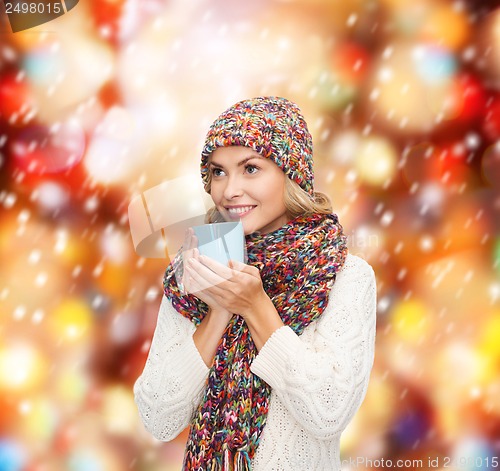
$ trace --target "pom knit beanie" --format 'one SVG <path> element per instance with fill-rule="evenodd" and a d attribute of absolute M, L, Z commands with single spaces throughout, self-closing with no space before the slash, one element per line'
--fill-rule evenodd
<path fill-rule="evenodd" d="M 209 128 L 202 152 L 201 171 L 202 179 L 206 187 L 208 180 L 208 159 L 211 153 L 219 147 L 224 147 L 233 145 L 249 147 L 264 157 L 269 158 L 280 167 L 289 178 L 311 195 L 313 194 L 313 161 L 312 157 L 313 149 L 312 138 L 300 109 L 297 105 L 282 97 L 258 97 L 240 101 L 222 113 Z"/>

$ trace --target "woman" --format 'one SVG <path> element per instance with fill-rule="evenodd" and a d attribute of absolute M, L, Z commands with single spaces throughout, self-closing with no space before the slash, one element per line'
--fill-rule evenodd
<path fill-rule="evenodd" d="M 346 238 L 326 196 L 313 190 L 312 139 L 299 107 L 284 98 L 260 97 L 240 102 L 225 111 L 210 127 L 202 153 L 201 172 L 206 191 L 211 195 L 215 206 L 208 214 L 207 222 L 241 220 L 245 234 L 248 264 L 232 261 L 226 266 L 199 254 L 192 228 L 188 232 L 182 258 L 180 252 L 165 273 L 163 299 L 151 348 L 144 371 L 134 387 L 136 400 L 144 425 L 159 440 L 170 441 L 189 425 L 183 470 L 340 470 L 339 438 L 364 398 L 373 361 L 375 329 L 375 283 L 373 271 L 365 261 L 347 253 Z M 182 290 L 175 281 L 179 269 L 182 273 Z"/>

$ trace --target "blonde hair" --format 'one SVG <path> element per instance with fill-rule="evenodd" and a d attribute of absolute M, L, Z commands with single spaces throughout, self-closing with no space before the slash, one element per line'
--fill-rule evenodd
<path fill-rule="evenodd" d="M 332 214 L 332 205 L 330 199 L 326 194 L 319 192 L 314 192 L 312 196 L 304 190 L 295 182 L 287 177 L 285 180 L 284 203 L 289 218 L 293 219 L 301 215 L 309 215 L 317 213 L 322 214 Z M 205 223 L 211 223 L 224 222 L 225 220 L 215 206 L 208 210 L 205 219 Z M 205 185 L 205 189 L 209 194 L 211 189 L 211 175 L 209 171 L 207 184 Z"/>

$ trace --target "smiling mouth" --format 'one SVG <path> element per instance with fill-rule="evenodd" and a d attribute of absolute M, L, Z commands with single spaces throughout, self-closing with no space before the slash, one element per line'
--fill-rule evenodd
<path fill-rule="evenodd" d="M 227 212 L 232 219 L 239 219 L 245 216 L 252 211 L 255 207 L 256 206 L 243 206 L 245 207 L 231 208 L 225 208 Z"/>

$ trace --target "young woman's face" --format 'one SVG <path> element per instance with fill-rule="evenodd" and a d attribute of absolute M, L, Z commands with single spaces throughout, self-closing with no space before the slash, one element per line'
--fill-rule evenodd
<path fill-rule="evenodd" d="M 278 229 L 290 220 L 286 212 L 284 201 L 285 181 L 286 175 L 274 162 L 262 156 L 248 147 L 238 146 L 218 147 L 211 155 L 209 159 L 209 171 L 211 175 L 211 196 L 217 209 L 223 216 L 226 221 L 237 221 L 241 219 L 245 235 L 255 231 L 259 231 L 264 234 Z"/>

